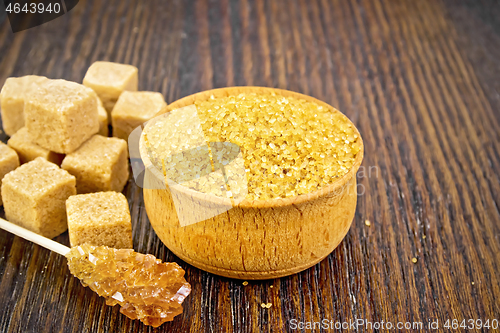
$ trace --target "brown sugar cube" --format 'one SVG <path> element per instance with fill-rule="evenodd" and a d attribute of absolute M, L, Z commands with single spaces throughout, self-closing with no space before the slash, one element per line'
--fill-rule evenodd
<path fill-rule="evenodd" d="M 129 174 L 128 167 L 128 159 L 127 144 L 123 139 L 103 137 L 99 135 L 95 135 L 74 152 L 65 156 L 61 166 L 71 174 L 75 176 L 77 181 L 77 189 L 78 193 L 85 193 L 105 191 L 114 191 L 121 192 L 128 179 Z"/>
<path fill-rule="evenodd" d="M 97 61 L 90 66 L 83 80 L 84 85 L 93 89 L 102 101 L 108 113 L 108 121 L 111 122 L 111 112 L 116 102 L 123 91 L 137 91 L 138 87 L 138 69 L 134 66 L 110 62 Z"/>
<path fill-rule="evenodd" d="M 10 221 L 32 231 L 49 238 L 55 237 L 67 230 L 67 222 L 65 201 L 72 195 L 76 195 L 75 177 L 43 158 L 39 157 L 19 167 L 5 176 L 3 180 L 1 189 L 6 217 Z"/>
<path fill-rule="evenodd" d="M 31 75 L 15 78 L 7 78 L 3 87 L 0 93 L 1 114 L 4 132 L 10 137 L 25 125 L 24 114 L 25 101 L 32 92 L 33 90 L 37 89 L 40 84 L 48 80 L 46 77 Z"/>
<path fill-rule="evenodd" d="M 121 94 L 111 114 L 112 118 L 113 136 L 127 140 L 131 132 L 136 128 L 153 117 L 167 106 L 161 93 L 153 92 L 128 92 L 126 91 Z"/>
<path fill-rule="evenodd" d="M 66 202 L 66 208 L 68 220 L 68 230 L 70 242 L 72 247 L 86 243 L 96 246 L 106 246 L 114 248 L 133 248 L 132 237 L 132 229 L 130 213 L 128 203 L 126 198 L 122 193 L 112 192 L 101 192 L 71 196 Z"/>
<path fill-rule="evenodd" d="M 26 103 L 25 110 L 25 119 L 28 132 L 33 142 L 44 148 L 58 153 L 65 154 L 73 152 L 84 142 L 99 130 L 97 103 L 94 91 L 80 84 L 64 80 L 48 80 L 43 83 L 31 94 Z"/>
<path fill-rule="evenodd" d="M 15 150 L 19 157 L 20 163 L 23 164 L 33 160 L 38 157 L 44 158 L 50 162 L 60 165 L 65 155 L 56 153 L 41 147 L 38 145 L 32 142 L 26 127 L 23 127 L 12 136 L 7 142 L 8 146 Z"/>
<path fill-rule="evenodd" d="M 18 156 L 15 151 L 0 141 L 0 188 L 2 184 L 2 180 L 6 174 L 16 169 L 19 165 L 19 161 Z M 0 194 L 0 207 L 2 204 L 2 198 Z"/>
<path fill-rule="evenodd" d="M 108 116 L 107 112 L 104 107 L 102 101 L 98 98 L 97 97 L 98 105 L 98 114 L 99 126 L 99 130 L 97 134 L 104 136 L 108 136 L 109 133 L 108 128 Z"/>

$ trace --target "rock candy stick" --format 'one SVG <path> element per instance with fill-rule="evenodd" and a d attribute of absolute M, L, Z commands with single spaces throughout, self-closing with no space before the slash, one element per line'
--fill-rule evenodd
<path fill-rule="evenodd" d="M 138 253 L 130 249 L 115 249 L 104 246 L 94 246 L 86 244 L 70 248 L 0 218 L 0 228 L 67 257 L 69 269 L 81 282 L 106 299 L 106 304 L 112 306 L 117 304 L 121 306 L 120 312 L 132 319 L 140 319 L 144 324 L 157 327 L 165 322 L 170 321 L 177 315 L 182 313 L 182 303 L 191 291 L 191 286 L 184 278 L 184 270 L 175 263 L 163 263 L 152 255 L 146 255 Z"/>

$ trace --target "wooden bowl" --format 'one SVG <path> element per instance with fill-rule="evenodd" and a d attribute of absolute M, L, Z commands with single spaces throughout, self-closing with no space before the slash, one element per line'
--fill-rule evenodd
<path fill-rule="evenodd" d="M 181 227 L 174 205 L 172 194 L 168 187 L 162 186 L 163 174 L 154 171 L 146 174 L 148 184 L 158 184 L 158 186 L 144 186 L 144 200 L 147 213 L 155 232 L 166 246 L 181 259 L 194 266 L 209 272 L 226 277 L 251 280 L 276 278 L 286 276 L 306 269 L 321 261 L 337 247 L 348 231 L 354 217 L 357 199 L 356 184 L 356 173 L 363 159 L 363 143 L 358 132 L 361 148 L 351 169 L 342 177 L 333 183 L 314 192 L 283 199 L 260 200 L 252 201 L 246 199 L 222 213 L 192 225 Z M 285 90 L 259 87 L 231 87 L 205 91 L 185 97 L 169 105 L 166 112 L 193 104 L 195 101 L 206 100 L 212 95 L 216 97 L 235 95 L 244 92 L 271 93 L 303 99 L 314 102 L 336 112 L 332 106 L 309 96 Z M 186 188 L 183 194 L 191 198 L 196 197 L 197 202 L 207 206 L 226 204 L 231 207 L 230 199 L 223 199 L 193 191 Z M 141 157 L 146 169 L 152 165 L 145 147 L 145 143 L 141 139 L 140 146 Z"/>

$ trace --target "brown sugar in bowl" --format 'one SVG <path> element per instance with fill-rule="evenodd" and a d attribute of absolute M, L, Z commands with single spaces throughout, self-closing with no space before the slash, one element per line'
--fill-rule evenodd
<path fill-rule="evenodd" d="M 157 235 L 168 248 L 181 259 L 196 267 L 221 276 L 242 279 L 266 279 L 282 277 L 304 270 L 318 263 L 334 250 L 346 235 L 354 217 L 357 199 L 356 184 L 356 173 L 363 159 L 363 142 L 356 128 L 352 125 L 356 132 L 360 143 L 360 150 L 356 155 L 354 163 L 347 173 L 332 183 L 313 192 L 283 199 L 253 200 L 245 199 L 225 212 L 192 225 L 180 226 L 171 193 L 168 186 L 145 186 L 143 191 L 146 210 L 150 221 Z M 169 105 L 165 112 L 191 105 L 196 101 L 208 100 L 212 95 L 216 98 L 237 95 L 241 93 L 274 93 L 286 97 L 293 97 L 313 102 L 332 111 L 337 111 L 332 106 L 309 96 L 285 90 L 259 87 L 230 87 L 201 92 L 183 98 Z M 209 207 L 215 205 L 231 205 L 230 199 L 224 199 L 194 191 L 187 188 L 181 194 Z M 155 168 L 151 172 L 146 174 L 149 183 L 162 183 L 163 174 Z M 145 143 L 141 139 L 140 146 L 141 158 L 147 169 L 152 165 L 145 147 Z"/>

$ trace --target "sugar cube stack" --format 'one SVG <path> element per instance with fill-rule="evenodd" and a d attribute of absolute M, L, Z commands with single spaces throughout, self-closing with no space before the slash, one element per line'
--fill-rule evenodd
<path fill-rule="evenodd" d="M 115 122 L 119 136 L 127 139 L 130 130 L 148 120 L 166 106 L 162 94 L 150 92 L 129 93 L 138 91 L 138 70 L 135 66 L 99 61 L 91 65 L 86 74 L 82 84 L 63 80 L 55 80 L 33 75 L 16 78 L 8 78 L 2 88 L 0 97 L 2 121 L 5 133 L 10 136 L 7 144 L 0 143 L 0 206 L 3 198 L 6 218 L 12 222 L 47 237 L 53 238 L 68 229 L 68 217 L 70 221 L 70 239 L 73 246 L 84 242 L 121 248 L 132 248 L 130 213 L 126 199 L 121 192 L 129 178 L 127 141 L 119 138 L 108 138 L 108 126 L 112 121 L 111 112 L 122 94 L 123 98 L 116 112 Z M 70 197 L 68 211 L 65 201 Z"/>
<path fill-rule="evenodd" d="M 25 164 L 10 172 L 2 180 L 1 191 L 6 217 L 10 221 L 39 234 L 52 239 L 67 230 L 66 201 L 70 196 L 76 194 L 76 179 L 66 171 L 61 169 L 56 165 L 39 156 L 34 160 Z"/>
<path fill-rule="evenodd" d="M 127 144 L 123 139 L 103 137 L 99 135 L 95 135 L 74 152 L 66 155 L 62 163 L 61 167 L 76 177 L 78 193 L 86 193 L 104 191 L 122 191 L 128 179 L 129 174 L 127 156 Z"/>
<path fill-rule="evenodd" d="M 0 189 L 2 184 L 2 180 L 6 174 L 14 170 L 18 167 L 20 163 L 18 157 L 15 151 L 0 141 Z M 0 193 L 0 207 L 2 204 L 2 197 Z"/>
<path fill-rule="evenodd" d="M 112 192 L 101 192 L 71 196 L 66 202 L 66 206 L 68 221 L 68 230 L 70 241 L 72 247 L 86 243 L 96 246 L 106 246 L 114 248 L 133 248 L 132 239 L 132 229 L 130 213 L 128 203 L 126 198 L 122 193 Z"/>
<path fill-rule="evenodd" d="M 24 114 L 25 102 L 30 94 L 37 89 L 40 84 L 48 80 L 46 77 L 31 75 L 15 78 L 7 78 L 3 87 L 0 93 L 0 98 L 1 114 L 4 132 L 11 137 L 14 134 L 25 125 Z"/>
<path fill-rule="evenodd" d="M 65 155 L 53 152 L 38 145 L 32 142 L 26 127 L 23 127 L 13 135 L 11 137 L 7 142 L 8 146 L 15 150 L 19 157 L 20 163 L 23 164 L 33 160 L 38 157 L 42 157 L 51 162 L 60 165 Z"/>
<path fill-rule="evenodd" d="M 138 69 L 134 66 L 109 62 L 97 61 L 90 66 L 83 80 L 83 84 L 88 87 L 93 89 L 97 94 L 103 103 L 105 108 L 108 113 L 108 122 L 111 122 L 111 112 L 120 95 L 125 91 L 138 91 Z"/>
<path fill-rule="evenodd" d="M 125 91 L 120 96 L 111 113 L 113 132 L 113 136 L 126 140 L 132 131 L 139 126 L 153 117 L 167 106 L 161 93 L 155 92 L 139 91 L 141 92 L 131 92 Z"/>
<path fill-rule="evenodd" d="M 25 121 L 28 132 L 33 142 L 44 148 L 58 153 L 65 154 L 72 152 L 99 130 L 97 101 L 92 90 L 80 84 L 64 80 L 46 80 L 29 97 L 25 106 Z"/>

